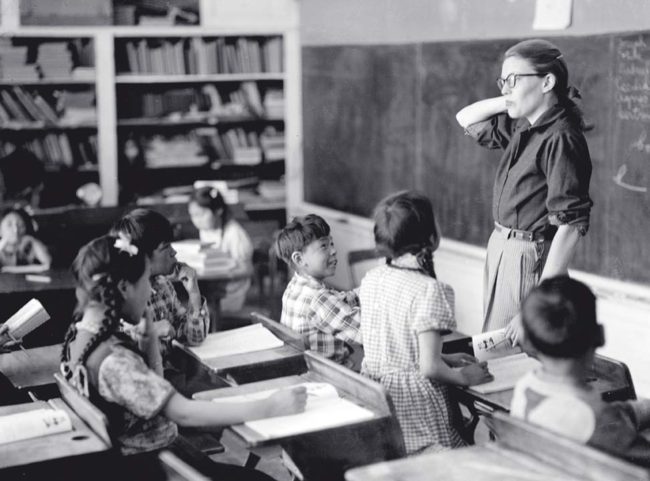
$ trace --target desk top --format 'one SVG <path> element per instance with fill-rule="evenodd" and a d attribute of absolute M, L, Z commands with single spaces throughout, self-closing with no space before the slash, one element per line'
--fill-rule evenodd
<path fill-rule="evenodd" d="M 347 471 L 345 477 L 347 481 L 428 481 L 432 479 L 432 473 L 435 473 L 435 479 L 443 479 L 447 481 L 465 481 L 474 479 L 484 481 L 575 481 L 580 478 L 573 477 L 529 456 L 502 448 L 495 443 L 482 446 L 476 446 L 411 457 L 399 460 L 369 465 Z"/>
<path fill-rule="evenodd" d="M 62 399 L 57 398 L 50 401 L 51 404 L 41 401 L 10 406 L 0 407 L 0 416 L 33 410 L 54 407 L 65 410 L 72 420 L 73 430 L 66 432 L 4 444 L 0 450 L 0 468 L 8 468 L 68 457 L 106 451 L 110 448 L 72 411 Z"/>
<path fill-rule="evenodd" d="M 59 371 L 61 349 L 61 344 L 14 351 L 9 353 L 0 354 L 0 370 L 11 382 L 17 388 L 26 388 L 50 384 L 54 383 L 53 373 Z"/>
<path fill-rule="evenodd" d="M 238 266 L 230 270 L 213 273 L 201 273 L 200 270 L 197 274 L 199 281 L 209 281 L 207 282 L 215 281 L 219 282 L 240 280 L 249 278 L 253 275 L 253 271 L 252 267 L 238 265 Z"/>
<path fill-rule="evenodd" d="M 76 286 L 73 275 L 70 270 L 61 268 L 62 269 L 51 269 L 38 274 L 38 276 L 45 276 L 49 278 L 51 282 L 36 282 L 27 280 L 26 274 L 0 273 L 0 295 L 7 294 L 13 294 L 17 292 L 27 293 L 32 292 L 36 293 L 38 292 L 60 290 L 73 290 Z"/>

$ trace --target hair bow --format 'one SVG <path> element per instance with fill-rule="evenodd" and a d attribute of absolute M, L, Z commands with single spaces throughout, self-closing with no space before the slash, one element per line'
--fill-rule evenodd
<path fill-rule="evenodd" d="M 216 198 L 218 194 L 218 190 L 216 188 L 212 188 L 209 193 L 210 197 L 214 199 L 216 199 Z"/>
<path fill-rule="evenodd" d="M 130 257 L 137 255 L 139 251 L 137 246 L 133 245 L 129 236 L 121 232 L 120 232 L 117 239 L 115 240 L 114 247 L 122 252 L 128 253 Z"/>

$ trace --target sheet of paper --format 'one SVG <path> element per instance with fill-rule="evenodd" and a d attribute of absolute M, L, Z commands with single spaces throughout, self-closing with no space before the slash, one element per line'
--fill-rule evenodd
<path fill-rule="evenodd" d="M 44 409 L 39 409 L 28 411 L 0 417 L 0 444 L 8 443 L 48 435 L 55 434 L 72 430 L 72 423 L 68 414 L 64 410 Z"/>
<path fill-rule="evenodd" d="M 279 339 L 261 324 L 252 324 L 252 325 L 226 331 L 209 334 L 201 345 L 188 348 L 201 359 L 208 359 L 252 352 L 280 347 L 284 345 L 283 341 Z"/>
<path fill-rule="evenodd" d="M 307 387 L 307 403 L 305 411 L 301 413 L 246 422 L 245 425 L 267 439 L 271 439 L 336 427 L 371 419 L 375 416 L 372 411 L 357 405 L 350 401 L 339 397 L 335 387 L 326 383 L 306 383 L 298 385 Z M 257 400 L 265 398 L 277 390 L 268 390 L 251 394 L 213 399 L 213 402 L 237 402 Z"/>
<path fill-rule="evenodd" d="M 568 28 L 571 24 L 571 20 L 573 4 L 573 0 L 537 0 L 536 3 L 533 25 L 533 29 L 538 30 L 556 30 Z"/>
<path fill-rule="evenodd" d="M 492 381 L 471 387 L 471 389 L 484 394 L 512 389 L 519 379 L 531 370 L 541 365 L 537 360 L 523 353 L 510 356 L 494 359 L 488 361 L 488 368 L 490 372 L 494 377 Z"/>
<path fill-rule="evenodd" d="M 515 354 L 522 352 L 519 347 L 513 347 L 510 341 L 506 336 L 506 328 L 497 330 L 491 331 L 472 336 L 472 343 L 474 355 L 479 361 L 483 361 Z"/>

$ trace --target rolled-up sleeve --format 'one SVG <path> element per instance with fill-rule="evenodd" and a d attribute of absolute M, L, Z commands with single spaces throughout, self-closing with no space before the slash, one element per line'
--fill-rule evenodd
<path fill-rule="evenodd" d="M 469 125 L 465 130 L 465 134 L 476 140 L 479 145 L 491 149 L 504 149 L 508 146 L 513 133 L 516 128 L 516 122 L 510 118 L 507 114 L 498 114 L 486 120 Z"/>
<path fill-rule="evenodd" d="M 584 235 L 589 227 L 590 213 L 593 203 L 589 195 L 589 186 L 592 168 L 589 152 L 585 139 L 582 135 L 569 131 L 558 132 L 547 144 L 546 163 L 546 172 L 548 191 L 546 204 L 548 212 L 549 223 L 556 226 L 569 225 L 576 227 Z"/>

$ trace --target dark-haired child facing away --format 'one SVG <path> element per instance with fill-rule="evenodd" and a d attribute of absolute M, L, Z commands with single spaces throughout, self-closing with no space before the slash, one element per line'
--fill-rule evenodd
<path fill-rule="evenodd" d="M 162 448 L 170 449 L 186 461 L 190 452 L 186 441 L 178 437 L 177 425 L 189 427 L 223 426 L 260 418 L 284 415 L 303 411 L 306 401 L 306 393 L 303 387 L 278 391 L 261 400 L 222 404 L 187 399 L 176 391 L 162 376 L 158 338 L 146 309 L 150 293 L 150 262 L 147 255 L 125 237 L 103 236 L 83 246 L 72 265 L 77 285 L 76 322 L 72 324 L 65 337 L 62 354 L 62 371 L 74 388 L 87 397 L 107 415 L 111 433 L 123 458 L 124 472 L 113 479 L 152 479 L 158 465 L 156 454 Z M 204 458 L 199 468 L 213 479 L 263 480 L 269 478 L 261 473 L 241 467 L 216 463 Z M 134 326 L 138 344 L 120 331 L 120 320 Z"/>
<path fill-rule="evenodd" d="M 352 350 L 348 343 L 361 343 L 361 335 L 359 325 L 359 304 L 357 294 L 353 291 L 346 292 L 333 289 L 324 283 L 325 279 L 334 275 L 337 264 L 337 256 L 330 233 L 330 226 L 319 216 L 311 214 L 306 216 L 295 218 L 277 234 L 275 244 L 277 254 L 296 272 L 287 286 L 283 296 L 281 322 L 308 339 L 311 349 L 340 364 L 353 368 L 353 363 L 350 357 Z"/>
<path fill-rule="evenodd" d="M 587 286 L 566 276 L 559 276 L 545 280 L 528 295 L 522 306 L 522 320 L 524 332 L 524 344 L 528 350 L 534 351 L 541 362 L 541 367 L 529 373 L 519 381 L 515 387 L 510 414 L 555 432 L 644 466 L 650 467 L 650 442 L 638 434 L 640 430 L 650 427 L 650 400 L 605 403 L 602 399 L 600 393 L 587 383 L 593 363 L 596 348 L 605 344 L 602 326 L 597 323 L 595 297 Z"/>
<path fill-rule="evenodd" d="M 362 281 L 359 294 L 361 303 L 361 323 L 365 354 L 361 373 L 383 385 L 392 398 L 408 454 L 459 447 L 465 444 L 455 426 L 457 411 L 450 400 L 447 385 L 452 384 L 466 386 L 483 383 L 491 379 L 485 363 L 477 363 L 475 358 L 466 354 L 442 354 L 442 332 L 455 329 L 454 294 L 451 287 L 437 280 L 434 269 L 433 252 L 439 245 L 440 235 L 429 199 L 415 192 L 401 192 L 383 199 L 376 208 L 374 234 L 378 251 L 386 256 L 387 263 L 368 272 Z"/>

